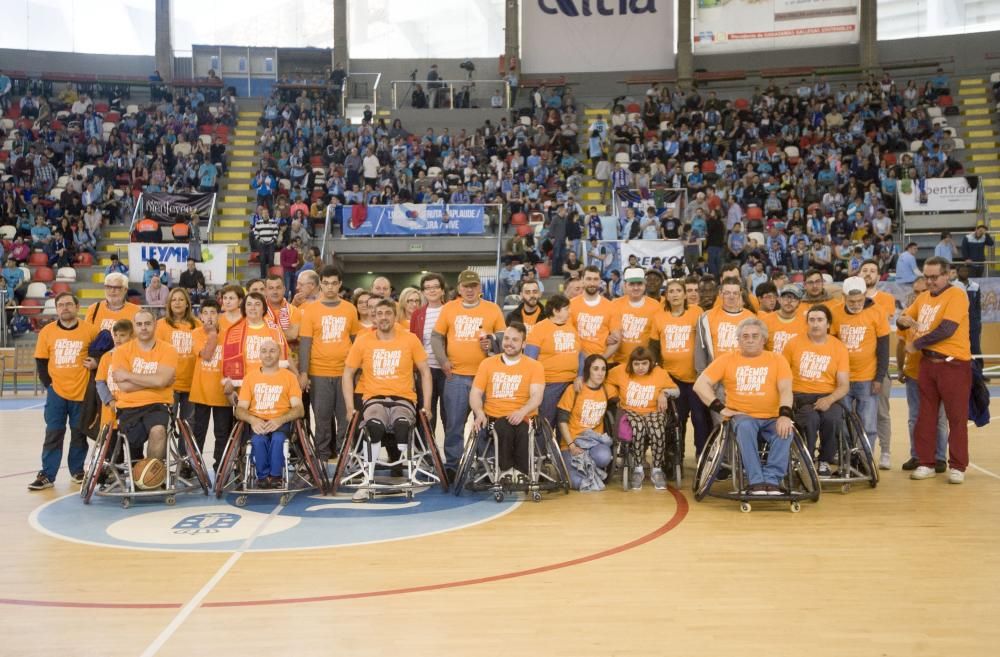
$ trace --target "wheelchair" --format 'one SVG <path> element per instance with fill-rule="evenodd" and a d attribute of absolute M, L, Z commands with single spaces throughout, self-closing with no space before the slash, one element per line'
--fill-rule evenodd
<path fill-rule="evenodd" d="M 175 407 L 171 407 L 167 429 L 166 468 L 166 478 L 162 487 L 148 490 L 137 489 L 134 481 L 132 468 L 134 460 L 126 437 L 115 425 L 109 424 L 102 427 L 91 453 L 80 492 L 84 503 L 89 504 L 94 495 L 105 497 L 119 498 L 122 507 L 128 509 L 134 500 L 162 498 L 169 507 L 176 503 L 176 495 L 197 492 L 199 488 L 204 495 L 208 495 L 211 483 L 206 466 L 187 423 L 180 418 Z"/>
<path fill-rule="evenodd" d="M 664 454 L 664 462 L 658 465 L 668 476 L 668 480 L 672 477 L 676 487 L 681 488 L 684 452 L 683 435 L 675 400 L 672 396 L 668 401 L 668 407 L 665 412 L 666 438 L 666 448 Z M 616 477 L 620 478 L 623 491 L 631 490 L 629 473 L 639 464 L 634 462 L 632 451 L 632 439 L 624 440 L 618 433 L 617 429 L 621 420 L 624 411 L 620 410 L 615 416 L 608 414 L 605 420 L 606 425 L 613 428 L 611 435 L 613 440 L 612 449 L 613 458 L 608 470 L 608 481 Z"/>
<path fill-rule="evenodd" d="M 492 421 L 481 431 L 472 430 L 466 441 L 464 452 L 458 467 L 453 485 L 455 496 L 461 496 L 465 490 L 476 492 L 489 491 L 498 503 L 503 501 L 508 494 L 515 492 L 526 492 L 534 502 L 541 502 L 541 492 L 561 490 L 568 495 L 570 488 L 570 478 L 554 433 L 547 420 L 536 416 L 527 420 L 529 424 L 529 445 L 531 450 L 528 473 L 519 475 L 516 479 L 502 474 L 497 456 L 499 439 Z"/>
<path fill-rule="evenodd" d="M 368 436 L 362 422 L 362 411 L 355 412 L 350 420 L 330 488 L 330 493 L 335 494 L 342 486 L 366 491 L 369 501 L 380 495 L 395 495 L 402 494 L 408 499 L 412 499 L 417 491 L 437 485 L 446 493 L 449 487 L 443 464 L 427 418 L 422 409 L 416 412 L 416 423 L 405 440 L 407 450 L 396 460 L 381 459 L 381 454 L 374 455 L 376 469 L 400 466 L 405 469 L 404 481 L 398 481 L 383 477 L 375 477 L 369 482 Z M 397 439 L 397 444 L 404 442 Z"/>
<path fill-rule="evenodd" d="M 693 490 L 696 501 L 701 501 L 708 496 L 739 501 L 741 512 L 748 513 L 752 510 L 751 501 L 773 501 L 789 503 L 791 512 L 799 513 L 802 501 L 818 501 L 821 491 L 818 475 L 801 433 L 797 427 L 793 432 L 789 453 L 788 469 L 782 482 L 785 492 L 780 495 L 757 496 L 748 494 L 747 489 L 749 484 L 744 473 L 740 451 L 731 422 L 727 419 L 714 428 L 708 438 L 697 464 Z M 766 444 L 760 451 L 761 461 L 766 460 Z M 715 485 L 729 480 L 727 490 Z"/>
<path fill-rule="evenodd" d="M 316 453 L 312 437 L 302 420 L 297 420 L 284 444 L 285 467 L 280 488 L 260 488 L 253 459 L 250 426 L 241 420 L 234 426 L 226 445 L 213 488 L 217 499 L 230 491 L 238 493 L 235 502 L 238 507 L 246 506 L 248 495 L 279 494 L 279 504 L 286 505 L 296 493 L 315 489 L 324 495 L 329 487 L 325 464 L 321 463 Z"/>
<path fill-rule="evenodd" d="M 837 445 L 835 457 L 836 472 L 830 476 L 818 479 L 822 485 L 839 485 L 842 493 L 847 494 L 853 485 L 866 483 L 873 489 L 879 484 L 879 471 L 868 439 L 859 416 L 856 412 L 844 406 L 844 422 L 837 434 Z"/>

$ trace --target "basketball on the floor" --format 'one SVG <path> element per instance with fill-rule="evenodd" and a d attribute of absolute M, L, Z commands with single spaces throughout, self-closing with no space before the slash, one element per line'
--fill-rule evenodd
<path fill-rule="evenodd" d="M 157 458 L 145 458 L 135 463 L 133 467 L 133 478 L 136 488 L 142 490 L 149 490 L 162 486 L 166 477 L 166 468 L 163 462 Z"/>

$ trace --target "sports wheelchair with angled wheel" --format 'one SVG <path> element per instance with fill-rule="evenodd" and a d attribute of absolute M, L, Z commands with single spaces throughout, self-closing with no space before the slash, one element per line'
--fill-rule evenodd
<path fill-rule="evenodd" d="M 165 477 L 163 485 L 152 489 L 141 489 L 134 480 L 133 472 L 134 458 L 127 438 L 115 425 L 109 424 L 102 427 L 91 453 L 80 492 L 81 497 L 85 503 L 89 504 L 94 495 L 119 499 L 123 508 L 129 508 L 134 500 L 162 498 L 166 504 L 171 506 L 176 503 L 176 495 L 200 491 L 207 496 L 211 483 L 206 466 L 187 422 L 180 418 L 175 408 L 170 408 L 166 442 Z"/>
<path fill-rule="evenodd" d="M 834 455 L 830 463 L 836 469 L 828 476 L 819 477 L 821 485 L 839 486 L 842 493 L 849 493 L 853 484 L 866 484 L 873 489 L 879 484 L 879 471 L 868 439 L 859 416 L 852 410 L 844 406 L 844 420 L 837 431 Z"/>
<path fill-rule="evenodd" d="M 214 489 L 216 497 L 220 498 L 229 491 L 238 494 L 235 500 L 236 506 L 245 506 L 249 495 L 278 494 L 280 505 L 286 505 L 296 493 L 315 489 L 322 495 L 330 488 L 325 465 L 318 459 L 311 434 L 300 419 L 293 422 L 291 433 L 283 445 L 285 465 L 279 487 L 262 487 L 256 472 L 249 424 L 240 420 L 234 426 L 226 445 L 216 477 Z"/>
<path fill-rule="evenodd" d="M 634 431 L 629 422 L 627 414 L 619 409 L 614 421 L 610 415 L 605 419 L 607 426 L 612 427 L 612 452 L 613 458 L 608 470 L 608 481 L 616 477 L 620 478 L 623 491 L 632 490 L 629 474 L 637 465 L 642 465 L 645 459 L 637 460 L 633 452 L 633 439 Z M 682 484 L 684 450 L 683 435 L 675 400 L 672 396 L 668 401 L 668 407 L 664 414 L 664 425 L 666 433 L 666 441 L 663 462 L 653 467 L 660 467 L 678 489 Z"/>
<path fill-rule="evenodd" d="M 732 421 L 727 419 L 715 427 L 709 436 L 697 464 L 693 486 L 694 498 L 699 502 L 708 496 L 738 501 L 742 512 L 751 512 L 751 502 L 787 502 L 793 514 L 800 511 L 802 501 L 818 501 L 821 490 L 817 474 L 800 431 L 796 428 L 791 438 L 787 470 L 781 484 L 781 494 L 752 495 L 748 490 L 748 483 Z M 759 457 L 762 463 L 766 462 L 767 454 L 766 442 L 759 440 Z"/>
<path fill-rule="evenodd" d="M 473 429 L 466 441 L 464 453 L 458 467 L 453 485 L 455 495 L 460 496 L 466 490 L 477 492 L 490 491 L 497 502 L 502 502 L 508 494 L 515 492 L 526 492 L 535 503 L 541 501 L 541 492 L 562 490 L 568 495 L 570 488 L 570 479 L 551 425 L 542 417 L 528 418 L 528 473 L 509 474 L 501 470 L 499 459 L 499 440 L 494 421 L 489 422 L 480 432 Z"/>
<path fill-rule="evenodd" d="M 373 499 L 379 495 L 402 495 L 411 500 L 416 492 L 437 485 L 446 493 L 449 485 L 438 449 L 434 439 L 434 434 L 422 409 L 416 412 L 416 424 L 410 427 L 407 435 L 401 442 L 394 434 L 386 433 L 397 440 L 397 445 L 405 445 L 397 459 L 382 458 L 382 450 L 377 454 L 372 454 L 370 429 L 364 421 L 363 409 L 354 413 L 350 420 L 331 485 L 330 491 L 334 495 L 341 487 L 354 488 L 356 499 Z M 391 470 L 396 467 L 403 468 L 403 477 L 377 476 L 376 470 Z"/>

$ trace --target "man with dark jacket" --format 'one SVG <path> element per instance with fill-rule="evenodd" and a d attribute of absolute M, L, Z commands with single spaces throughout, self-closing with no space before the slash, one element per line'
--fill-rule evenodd
<path fill-rule="evenodd" d="M 192 294 L 199 289 L 199 286 L 206 287 L 206 281 L 203 273 L 197 269 L 195 258 L 188 257 L 187 262 L 187 267 L 185 271 L 180 274 L 179 281 L 179 286 L 187 290 Z"/>
<path fill-rule="evenodd" d="M 522 301 L 516 308 L 506 315 L 505 319 L 508 325 L 512 322 L 519 322 L 525 325 L 529 335 L 532 329 L 545 315 L 543 306 L 540 300 L 541 294 L 539 284 L 533 280 L 523 281 L 520 293 Z"/>
<path fill-rule="evenodd" d="M 548 233 L 549 238 L 552 244 L 551 267 L 552 276 L 562 276 L 562 266 L 565 259 L 567 231 L 567 211 L 565 206 L 560 206 L 555 213 L 551 216 Z"/>

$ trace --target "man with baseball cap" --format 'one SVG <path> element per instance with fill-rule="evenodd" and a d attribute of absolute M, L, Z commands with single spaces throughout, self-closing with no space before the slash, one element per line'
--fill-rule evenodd
<path fill-rule="evenodd" d="M 768 313 L 760 313 L 759 316 L 768 328 L 767 350 L 782 354 L 785 346 L 792 339 L 799 335 L 805 334 L 807 328 L 805 316 L 800 312 L 799 308 L 803 294 L 802 288 L 794 284 L 788 284 L 779 289 L 778 310 Z"/>
<path fill-rule="evenodd" d="M 840 339 L 847 348 L 849 357 L 850 381 L 849 391 L 845 401 L 859 416 L 873 452 L 877 436 L 878 397 L 888 369 L 889 355 L 889 328 L 886 315 L 867 295 L 867 286 L 863 278 L 855 276 L 845 280 L 843 286 L 844 300 L 843 304 L 832 304 L 833 321 L 831 333 Z"/>
<path fill-rule="evenodd" d="M 450 479 L 463 453 L 464 430 L 470 409 L 469 401 L 472 384 L 480 363 L 489 355 L 491 346 L 490 336 L 503 331 L 506 325 L 501 309 L 495 304 L 481 298 L 481 284 L 479 275 L 473 269 L 460 272 L 457 280 L 459 297 L 443 306 L 431 336 L 431 344 L 435 357 L 446 377 L 443 395 L 443 405 L 445 420 L 445 466 Z"/>
<path fill-rule="evenodd" d="M 611 332 L 618 341 L 617 349 L 613 357 L 614 362 L 624 364 L 633 350 L 639 346 L 648 347 L 653 334 L 653 319 L 661 309 L 660 304 L 646 295 L 646 272 L 640 267 L 628 267 L 624 273 L 625 289 L 626 295 L 612 302 L 612 317 Z"/>

